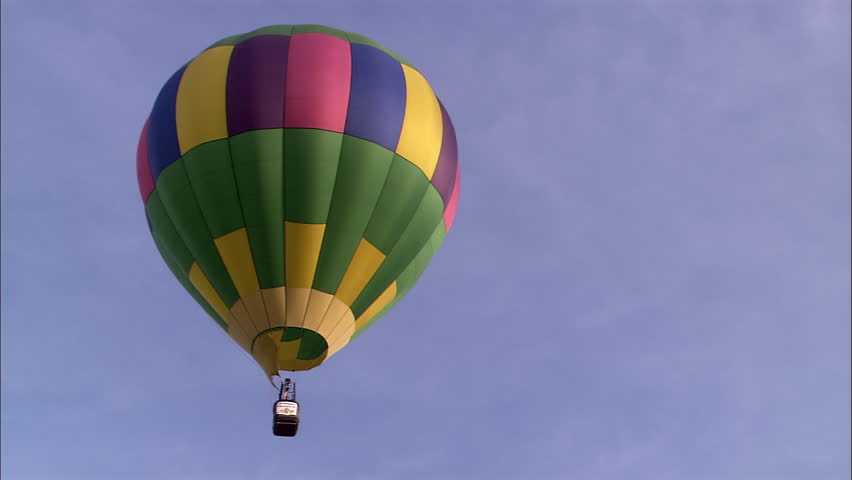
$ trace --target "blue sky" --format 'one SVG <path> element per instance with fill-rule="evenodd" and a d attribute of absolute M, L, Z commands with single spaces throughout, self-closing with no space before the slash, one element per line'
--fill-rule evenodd
<path fill-rule="evenodd" d="M 287 474 L 299 479 L 648 479 L 729 480 L 843 479 L 850 477 L 850 4 L 841 0 L 781 1 L 383 1 L 2 1 L 2 478 L 6 479 L 269 479 Z M 458 134 L 463 184 L 458 217 L 446 242 L 412 293 L 376 325 L 321 368 L 298 375 L 304 423 L 297 439 L 275 438 L 269 430 L 274 392 L 252 360 L 225 336 L 181 288 L 160 259 L 148 233 L 135 179 L 135 147 L 142 124 L 162 83 L 184 62 L 221 37 L 276 23 L 318 23 L 364 34 L 397 51 L 424 72 L 452 116 Z"/>

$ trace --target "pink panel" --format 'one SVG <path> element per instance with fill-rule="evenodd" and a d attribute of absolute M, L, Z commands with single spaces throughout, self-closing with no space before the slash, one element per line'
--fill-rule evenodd
<path fill-rule="evenodd" d="M 454 186 L 447 206 L 444 212 L 444 219 L 446 227 L 446 231 L 449 232 L 456 214 L 460 192 L 460 170 L 457 165 Z"/>
<path fill-rule="evenodd" d="M 351 57 L 350 44 L 344 40 L 324 34 L 306 33 L 291 36 L 285 84 L 284 128 L 314 128 L 343 133 L 345 125 L 350 91 L 351 75 Z"/>
<path fill-rule="evenodd" d="M 137 151 L 137 175 L 140 193 L 144 203 L 155 187 L 148 159 L 148 150 L 147 146 L 148 140 L 148 136 L 149 118 L 145 123 L 139 141 Z"/>

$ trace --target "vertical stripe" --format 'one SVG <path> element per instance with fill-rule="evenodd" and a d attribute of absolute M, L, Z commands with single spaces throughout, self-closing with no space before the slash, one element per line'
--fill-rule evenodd
<path fill-rule="evenodd" d="M 163 244 L 161 245 L 177 263 L 177 268 L 186 275 L 189 271 L 191 266 L 196 260 L 184 241 L 181 237 L 168 214 L 161 199 L 160 192 L 154 191 L 149 197 L 145 207 L 146 212 L 152 227 L 152 235 Z"/>
<path fill-rule="evenodd" d="M 282 326 L 286 326 L 286 287 L 276 287 L 262 290 L 262 298 L 267 310 L 270 328 Z"/>
<path fill-rule="evenodd" d="M 224 319 L 228 319 L 231 317 L 229 309 L 227 307 L 197 263 L 193 263 L 189 272 L 189 279 L 192 284 L 201 295 L 213 309 L 217 313 Z"/>
<path fill-rule="evenodd" d="M 184 160 L 182 157 L 161 174 L 155 191 L 159 196 L 180 237 L 218 293 L 227 305 L 232 305 L 240 297 L 216 248 L 208 226 L 192 187 L 184 165 Z"/>
<path fill-rule="evenodd" d="M 446 227 L 446 231 L 449 232 L 455 217 L 458 205 L 460 190 L 460 171 L 457 166 L 453 190 L 449 202 L 446 207 L 443 216 Z"/>
<path fill-rule="evenodd" d="M 199 293 L 189 280 L 189 275 L 190 265 L 194 262 L 190 260 L 189 264 L 183 265 L 181 260 L 164 244 L 163 237 L 159 231 L 162 227 L 155 229 L 152 224 L 151 231 L 154 242 L 163 259 L 176 278 L 185 289 L 210 317 L 226 331 L 229 329 L 226 319 L 222 318 L 208 303 Z M 166 219 L 166 227 L 173 229 L 169 221 Z"/>
<path fill-rule="evenodd" d="M 146 202 L 149 196 L 154 189 L 154 182 L 151 171 L 148 158 L 148 132 L 150 119 L 146 119 L 140 137 L 137 148 L 137 176 L 140 193 L 142 197 L 143 202 Z"/>
<path fill-rule="evenodd" d="M 334 189 L 337 170 L 344 134 L 311 129 L 286 129 L 284 136 L 284 170 L 285 220 L 293 222 L 309 224 L 326 224 Z"/>
<path fill-rule="evenodd" d="M 351 66 L 350 44 L 342 39 L 322 34 L 297 34 L 291 37 L 286 76 L 284 124 L 285 128 L 313 128 L 339 132 L 344 130 L 350 88 Z"/>
<path fill-rule="evenodd" d="M 245 304 L 242 300 L 238 300 L 230 309 L 231 315 L 232 325 L 236 325 L 243 330 L 248 338 L 253 338 L 258 332 L 264 329 L 254 323 L 248 310 Z"/>
<path fill-rule="evenodd" d="M 279 35 L 262 35 L 245 40 L 235 46 L 228 69 L 226 93 L 228 131 L 231 136 L 251 130 L 284 128 L 284 96 L 288 53 L 290 37 Z"/>
<path fill-rule="evenodd" d="M 398 296 L 405 295 L 414 285 L 434 255 L 438 251 L 446 236 L 446 226 L 442 220 L 434 230 L 427 242 L 411 262 L 400 274 L 396 279 Z"/>
<path fill-rule="evenodd" d="M 335 292 L 360 242 L 372 215 L 394 157 L 394 153 L 368 141 L 345 135 L 343 140 L 330 209 L 327 218 L 327 225 L 313 286 L 315 289 L 329 293 Z"/>
<path fill-rule="evenodd" d="M 178 87 L 185 70 L 184 66 L 171 76 L 161 90 L 156 100 L 149 119 L 148 143 L 147 148 L 148 158 L 154 182 L 157 182 L 161 172 L 168 166 L 175 162 L 181 155 L 177 136 L 176 117 L 176 102 Z"/>
<path fill-rule="evenodd" d="M 253 321 L 257 325 L 259 329 L 264 330 L 272 327 L 270 320 L 261 290 L 258 290 L 241 297 L 240 301 L 243 302 Z"/>
<path fill-rule="evenodd" d="M 418 166 L 430 180 L 436 167 L 441 146 L 443 123 L 439 104 L 431 88 L 425 78 L 418 72 L 410 67 L 402 65 L 405 76 L 407 93 L 405 114 L 399 141 L 396 149 L 396 153 Z"/>
<path fill-rule="evenodd" d="M 422 171 L 415 165 L 397 155 L 393 160 L 381 193 L 372 213 L 372 217 L 362 236 L 386 255 L 390 252 L 416 211 L 423 198 L 427 189 L 432 188 Z"/>
<path fill-rule="evenodd" d="M 307 288 L 296 288 L 289 286 L 286 289 L 287 300 L 286 307 L 286 327 L 300 327 L 302 326 L 309 301 L 311 289 Z"/>
<path fill-rule="evenodd" d="M 185 167 L 192 194 L 197 202 L 211 236 L 216 238 L 243 227 L 244 223 L 237 186 L 234 177 L 228 138 L 202 144 L 185 154 L 181 160 Z M 164 178 L 171 174 L 164 174 Z"/>
<path fill-rule="evenodd" d="M 251 355 L 260 366 L 270 379 L 277 374 L 278 369 L 277 350 L 277 342 L 272 339 L 268 333 L 253 341 L 251 348 Z"/>
<path fill-rule="evenodd" d="M 329 348 L 327 355 L 327 358 L 333 355 L 348 343 L 354 332 L 355 319 L 351 310 L 347 310 L 341 318 L 339 319 L 338 324 L 332 331 L 328 340 Z"/>
<path fill-rule="evenodd" d="M 315 332 L 326 338 L 328 337 L 330 326 L 323 326 L 323 319 L 331 303 L 335 297 L 327 293 L 312 289 L 310 292 L 304 320 L 301 327 Z"/>
<path fill-rule="evenodd" d="M 436 169 L 431 181 L 439 193 L 443 200 L 445 205 L 448 205 L 453 189 L 458 164 L 457 157 L 457 144 L 455 132 L 450 118 L 447 112 L 439 100 L 439 105 L 441 109 L 443 129 L 443 135 L 441 148 Z"/>
<path fill-rule="evenodd" d="M 339 298 L 347 305 L 351 305 L 358 296 L 364 287 L 385 259 L 385 255 L 366 240 L 362 239 L 345 273 L 338 289 L 335 295 Z"/>
<path fill-rule="evenodd" d="M 289 222 L 285 222 L 285 229 L 286 283 L 287 287 L 304 288 L 311 288 L 325 228 L 325 224 L 308 224 Z"/>
<path fill-rule="evenodd" d="M 283 152 L 283 136 L 281 130 L 259 130 L 246 132 L 229 139 L 232 164 L 239 194 L 239 202 L 246 227 L 258 277 L 261 288 L 267 289 L 284 285 L 285 260 L 284 231 L 281 227 L 284 221 Z"/>
<path fill-rule="evenodd" d="M 188 64 L 177 92 L 176 113 L 177 130 L 181 154 L 185 153 L 201 143 L 228 137 L 225 101 L 228 63 L 234 47 L 222 46 L 204 51 Z"/>
<path fill-rule="evenodd" d="M 401 64 L 382 51 L 367 45 L 353 44 L 351 48 L 352 54 L 352 72 L 351 89 L 345 129 L 345 133 L 373 142 L 390 150 L 394 150 L 399 140 L 406 104 L 406 83 Z"/>
<path fill-rule="evenodd" d="M 340 329 L 351 332 L 354 331 L 354 318 L 348 305 L 341 301 L 338 297 L 334 296 L 332 302 L 326 312 L 322 322 L 324 331 L 328 330 L 329 336 L 325 337 L 330 346 L 333 339 Z"/>
<path fill-rule="evenodd" d="M 245 227 L 213 240 L 230 276 L 241 297 L 245 297 L 260 290 Z"/>
<path fill-rule="evenodd" d="M 430 185 L 411 220 L 407 225 L 402 233 L 396 240 L 394 246 L 381 266 L 372 277 L 351 307 L 356 316 L 360 316 L 389 285 L 398 278 L 400 274 L 413 260 L 428 241 L 435 229 L 442 222 L 443 203 L 436 190 Z"/>

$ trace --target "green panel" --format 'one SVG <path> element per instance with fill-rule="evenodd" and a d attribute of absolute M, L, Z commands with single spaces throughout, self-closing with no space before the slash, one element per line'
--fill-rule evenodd
<path fill-rule="evenodd" d="M 394 157 L 394 153 L 374 143 L 358 138 L 345 135 L 343 139 L 339 164 L 326 228 L 313 285 L 314 289 L 334 294 L 358 246 L 378 200 Z"/>
<path fill-rule="evenodd" d="M 299 339 L 303 334 L 303 329 L 298 327 L 284 327 L 282 333 L 280 341 L 283 342 L 291 341 Z"/>
<path fill-rule="evenodd" d="M 290 35 L 293 27 L 292 25 L 274 25 L 264 27 L 245 33 L 227 37 L 209 46 L 208 49 L 220 46 L 235 45 L 250 38 L 262 35 Z"/>
<path fill-rule="evenodd" d="M 158 237 L 154 235 L 154 240 L 161 255 L 167 265 L 182 286 L 213 320 L 222 328 L 228 332 L 228 325 L 207 302 L 192 284 L 189 279 L 188 274 L 182 271 L 178 263 L 169 253 L 164 247 Z"/>
<path fill-rule="evenodd" d="M 381 266 L 365 287 L 352 306 L 353 313 L 357 319 L 392 282 L 398 278 L 402 272 L 414 259 L 430 238 L 436 227 L 442 220 L 443 208 L 443 201 L 435 188 L 430 185 L 414 216 Z"/>
<path fill-rule="evenodd" d="M 446 231 L 443 219 L 436 228 L 426 245 L 422 248 L 415 258 L 403 271 L 397 279 L 397 293 L 392 302 L 390 303 L 358 330 L 353 334 L 352 339 L 357 337 L 394 307 L 411 289 L 425 270 L 431 259 L 440 247 L 446 235 Z"/>
<path fill-rule="evenodd" d="M 377 321 L 395 307 L 398 302 L 402 299 L 402 295 L 397 295 L 391 303 L 390 303 L 364 325 L 354 333 L 350 339 L 350 341 L 353 340 L 359 336 Z"/>
<path fill-rule="evenodd" d="M 230 138 L 232 160 L 241 203 L 249 240 L 260 285 L 263 289 L 284 286 L 285 276 L 283 158 L 283 131 L 279 129 L 249 131 Z"/>
<path fill-rule="evenodd" d="M 232 165 L 228 138 L 209 142 L 199 145 L 184 155 L 183 160 L 193 190 L 205 220 L 213 237 L 217 238 L 245 226 L 242 214 L 239 196 L 234 178 L 234 169 Z"/>
<path fill-rule="evenodd" d="M 168 214 L 181 238 L 217 292 L 228 307 L 232 306 L 239 297 L 236 289 L 220 257 L 203 217 L 188 179 L 182 157 L 165 169 L 159 176 L 156 188 Z"/>
<path fill-rule="evenodd" d="M 445 225 L 443 219 L 437 226 L 427 242 L 413 260 L 402 272 L 397 279 L 397 296 L 400 297 L 405 295 L 414 285 L 423 272 L 430 261 L 441 245 L 446 235 L 445 230 Z"/>
<path fill-rule="evenodd" d="M 387 255 L 410 221 L 430 184 L 427 178 L 419 168 L 410 162 L 399 156 L 395 155 L 384 187 L 364 235 L 365 238 L 382 252 Z"/>
<path fill-rule="evenodd" d="M 248 34 L 240 34 L 227 37 L 212 44 L 205 49 L 206 50 L 221 46 L 231 46 L 235 45 L 239 43 L 246 38 Z"/>
<path fill-rule="evenodd" d="M 160 198 L 159 192 L 155 189 L 149 197 L 145 207 L 152 226 L 152 234 L 155 238 L 155 242 L 161 247 L 161 252 L 166 251 L 179 267 L 181 272 L 187 275 L 195 259 L 184 243 L 168 215 Z"/>
<path fill-rule="evenodd" d="M 292 34 L 316 33 L 329 35 L 348 41 L 348 32 L 322 25 L 312 24 L 305 24 L 301 25 L 294 25 L 293 27 Z"/>
<path fill-rule="evenodd" d="M 434 231 L 426 245 L 420 251 L 412 262 L 403 271 L 397 279 L 397 293 L 393 301 L 384 308 L 357 331 L 353 334 L 352 339 L 357 337 L 394 307 L 411 289 L 425 270 L 431 259 L 438 250 L 445 239 L 446 233 L 445 222 L 442 220 Z"/>
<path fill-rule="evenodd" d="M 259 28 L 245 34 L 245 39 L 257 36 L 264 35 L 291 35 L 293 29 L 293 25 L 286 24 L 288 25 L 272 25 Z"/>
<path fill-rule="evenodd" d="M 284 160 L 285 206 L 286 221 L 315 224 L 326 223 L 333 191 L 343 134 L 339 133 L 313 129 L 286 129 L 284 135 Z"/>
<path fill-rule="evenodd" d="M 401 63 L 409 66 L 413 66 L 402 57 L 391 51 L 383 46 L 377 42 L 365 36 L 349 32 L 348 35 L 349 41 L 352 43 L 368 45 L 383 51 Z"/>
<path fill-rule="evenodd" d="M 317 333 L 308 329 L 303 329 L 303 335 L 299 351 L 297 355 L 297 359 L 307 360 L 311 360 L 316 358 L 323 354 L 328 349 L 328 345 L 325 339 Z"/>

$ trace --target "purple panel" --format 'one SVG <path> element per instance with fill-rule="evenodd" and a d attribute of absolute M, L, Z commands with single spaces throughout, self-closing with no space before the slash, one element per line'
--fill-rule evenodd
<path fill-rule="evenodd" d="M 226 92 L 227 117 L 229 137 L 250 130 L 284 128 L 284 110 L 285 84 L 290 37 L 281 35 L 262 35 L 245 40 L 236 45 L 232 54 L 229 65 Z"/>
<path fill-rule="evenodd" d="M 452 123 L 448 114 L 444 107 L 439 100 L 439 104 L 441 109 L 443 124 L 443 136 L 440 154 L 436 168 L 431 181 L 443 199 L 445 206 L 448 205 L 453 189 L 456 177 L 457 165 L 457 144 L 455 132 Z"/>

